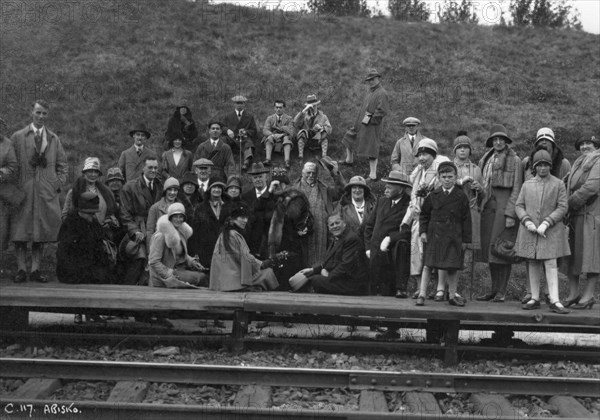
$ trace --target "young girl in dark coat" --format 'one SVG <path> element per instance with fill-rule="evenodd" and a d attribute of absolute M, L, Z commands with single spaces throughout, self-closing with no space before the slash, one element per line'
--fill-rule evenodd
<path fill-rule="evenodd" d="M 438 269 L 439 277 L 446 277 L 449 290 L 449 305 L 464 306 L 467 301 L 457 293 L 457 271 L 463 268 L 463 249 L 465 244 L 471 243 L 471 217 L 469 201 L 462 189 L 456 186 L 457 168 L 453 162 L 441 162 L 438 168 L 438 175 L 442 185 L 436 189 L 426 197 L 421 209 L 419 220 L 419 234 L 424 246 L 424 266 Z M 427 282 L 422 281 L 417 306 L 423 306 L 426 293 Z"/>

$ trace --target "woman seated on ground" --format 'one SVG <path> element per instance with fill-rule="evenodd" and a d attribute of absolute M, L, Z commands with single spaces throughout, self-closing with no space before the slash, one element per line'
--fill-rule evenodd
<path fill-rule="evenodd" d="M 192 228 L 185 221 L 185 209 L 182 203 L 173 203 L 168 207 L 167 214 L 162 216 L 158 219 L 156 231 L 152 237 L 149 256 L 149 264 L 150 270 L 149 285 L 156 287 L 181 288 L 196 286 L 207 286 L 207 275 L 201 272 L 205 270 L 201 264 L 187 254 L 187 239 L 192 235 Z"/>
<path fill-rule="evenodd" d="M 217 240 L 212 258 L 210 273 L 210 289 L 220 291 L 255 291 L 272 290 L 278 287 L 279 283 L 272 269 L 273 260 L 260 261 L 251 254 L 243 235 L 244 230 L 248 221 L 249 209 L 244 203 L 237 203 L 232 209 L 226 221 L 222 232 Z"/>

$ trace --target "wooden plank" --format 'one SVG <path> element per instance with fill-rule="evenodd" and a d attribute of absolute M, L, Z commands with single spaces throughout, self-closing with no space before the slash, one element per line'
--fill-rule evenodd
<path fill-rule="evenodd" d="M 272 396 L 271 387 L 255 385 L 249 385 L 241 388 L 237 394 L 234 401 L 234 406 L 237 408 L 270 408 L 272 405 Z"/>
<path fill-rule="evenodd" d="M 422 392 L 407 392 L 404 397 L 404 403 L 409 413 L 428 414 L 443 415 L 439 405 L 435 397 L 432 393 Z"/>
<path fill-rule="evenodd" d="M 61 387 L 61 383 L 60 379 L 32 378 L 10 394 L 13 399 L 26 399 L 30 400 L 41 399 L 45 399 L 51 396 L 55 390 Z"/>
<path fill-rule="evenodd" d="M 360 395 L 359 402 L 359 410 L 362 412 L 388 412 L 389 410 L 385 397 L 384 393 L 380 391 L 362 390 Z"/>
<path fill-rule="evenodd" d="M 139 381 L 119 381 L 112 390 L 110 395 L 107 401 L 115 403 L 139 403 L 143 401 L 147 393 L 149 385 L 147 382 Z"/>
<path fill-rule="evenodd" d="M 597 416 L 591 413 L 573 397 L 569 396 L 554 396 L 549 399 L 549 402 L 557 408 L 560 416 L 564 418 L 598 418 Z"/>
<path fill-rule="evenodd" d="M 505 397 L 495 394 L 473 394 L 470 396 L 470 400 L 474 405 L 474 414 L 482 415 L 486 418 L 509 418 L 514 419 L 518 418 L 518 412 Z"/>

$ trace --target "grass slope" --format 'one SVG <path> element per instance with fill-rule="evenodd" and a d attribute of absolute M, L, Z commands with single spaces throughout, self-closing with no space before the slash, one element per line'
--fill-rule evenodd
<path fill-rule="evenodd" d="M 208 118 L 231 107 L 228 98 L 240 92 L 250 97 L 248 109 L 257 115 L 260 125 L 271 111 L 273 98 L 287 99 L 289 114 L 296 114 L 308 93 L 318 93 L 334 128 L 334 139 L 339 139 L 352 123 L 367 86 L 360 83 L 371 65 L 384 74 L 383 83 L 390 94 L 392 114 L 386 120 L 381 175 L 388 170 L 387 157 L 402 132 L 401 121 L 408 115 L 418 116 L 424 123 L 423 130 L 447 152 L 457 130 L 466 128 L 476 143 L 475 158 L 483 152 L 482 144 L 492 123 L 505 123 L 523 157 L 538 127 L 552 126 L 568 156 L 574 158 L 573 142 L 582 132 L 600 133 L 600 57 L 599 36 L 575 31 L 525 28 L 397 22 L 383 18 L 321 18 L 313 15 L 272 12 L 180 0 L 148 1 L 136 3 L 94 1 L 77 4 L 72 10 L 44 8 L 41 2 L 28 0 L 18 9 L 6 8 L 0 33 L 1 73 L 3 84 L 0 114 L 9 123 L 9 134 L 29 122 L 29 103 L 41 95 L 53 102 L 50 127 L 57 131 L 66 146 L 71 164 L 79 167 L 86 155 L 100 156 L 104 168 L 116 162 L 120 152 L 131 144 L 126 132 L 138 121 L 145 121 L 153 133 L 151 144 L 157 149 L 175 104 L 187 102 L 202 129 Z M 333 155 L 340 154 L 334 142 Z"/>

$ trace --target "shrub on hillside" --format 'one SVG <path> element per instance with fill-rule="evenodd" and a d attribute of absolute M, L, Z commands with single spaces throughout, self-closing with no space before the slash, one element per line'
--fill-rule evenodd
<path fill-rule="evenodd" d="M 552 2 L 549 0 L 512 0 L 510 6 L 510 12 L 513 20 L 513 24 L 517 26 L 525 26 L 544 27 L 581 29 L 582 27 L 577 13 L 573 11 L 572 5 L 570 0 L 561 0 L 557 2 Z"/>
<path fill-rule="evenodd" d="M 351 16 L 357 16 L 370 17 L 371 12 L 367 5 L 367 0 L 308 0 L 308 6 L 312 13 L 320 15 Z"/>
<path fill-rule="evenodd" d="M 452 1 L 445 0 L 441 10 L 438 11 L 438 17 L 440 22 L 451 23 L 467 23 L 476 24 L 480 21 L 474 12 L 473 3 L 469 0 L 462 0 L 459 5 L 458 1 Z"/>
<path fill-rule="evenodd" d="M 391 14 L 395 19 L 405 21 L 425 22 L 429 20 L 430 12 L 427 6 L 423 1 L 417 0 L 389 0 L 388 8 Z"/>

